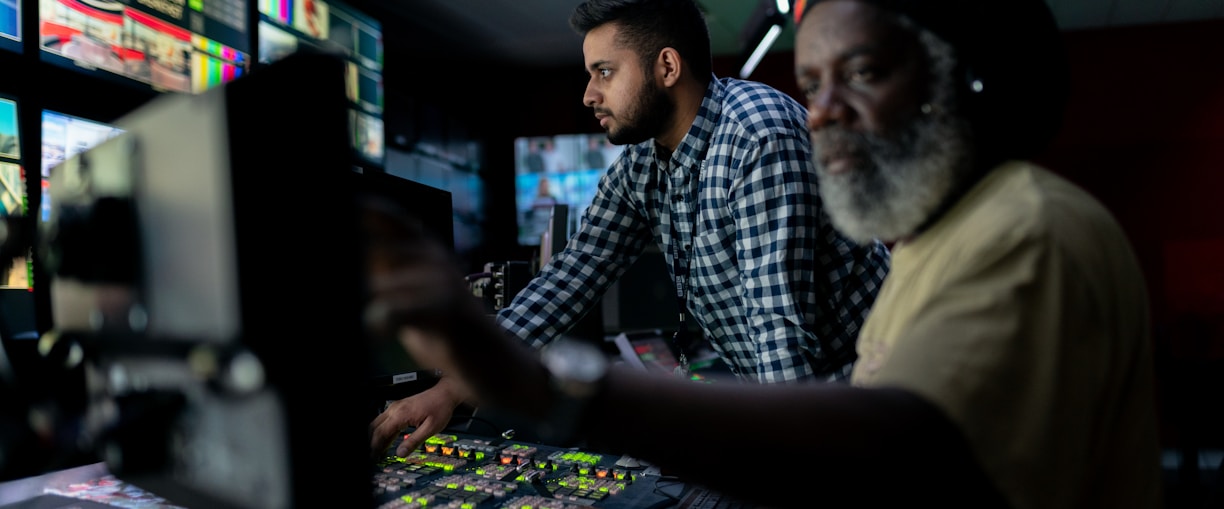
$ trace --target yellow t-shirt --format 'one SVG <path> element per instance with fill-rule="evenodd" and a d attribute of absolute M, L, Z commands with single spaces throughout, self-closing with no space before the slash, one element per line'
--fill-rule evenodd
<path fill-rule="evenodd" d="M 1143 277 L 1124 232 L 1099 201 L 1064 179 L 1032 164 L 1011 162 L 993 170 L 925 233 L 893 247 L 891 270 L 859 337 L 859 358 L 851 378 L 854 385 L 899 387 L 920 395 L 943 410 L 964 434 L 983 469 L 1015 508 L 1160 507 L 1160 477 L 1147 296 Z"/>

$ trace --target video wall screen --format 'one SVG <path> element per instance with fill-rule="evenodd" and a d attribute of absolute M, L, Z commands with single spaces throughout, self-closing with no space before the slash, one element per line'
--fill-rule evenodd
<path fill-rule="evenodd" d="M 24 0 L 0 0 L 0 49 L 18 52 L 22 51 L 21 40 L 21 5 Z"/>
<path fill-rule="evenodd" d="M 198 93 L 241 76 L 250 69 L 248 0 L 39 0 L 39 46 L 43 59 L 76 69 L 148 86 L 159 92 Z"/>
<path fill-rule="evenodd" d="M 17 103 L 13 98 L 0 96 L 0 211 L 5 217 L 14 216 L 24 216 L 28 214 L 28 204 L 27 187 L 20 149 L 20 134 Z M 0 288 L 30 289 L 31 259 L 28 256 L 11 260 L 4 260 L 0 267 Z"/>
<path fill-rule="evenodd" d="M 40 221 L 50 221 L 51 205 L 49 182 L 52 168 L 79 153 L 87 150 L 125 131 L 106 123 L 86 119 L 45 109 L 42 114 L 41 181 L 40 206 L 39 217 Z"/>
<path fill-rule="evenodd" d="M 553 204 L 569 205 L 568 232 L 575 231 L 583 214 L 592 201 L 600 179 L 623 150 L 622 146 L 611 145 L 604 133 L 527 137 L 515 139 L 515 199 L 518 229 L 518 244 L 526 246 L 539 246 L 541 236 L 548 227 L 548 216 Z"/>
<path fill-rule="evenodd" d="M 346 73 L 346 90 L 351 106 L 350 140 L 357 155 L 363 160 L 382 166 L 386 159 L 383 121 L 384 93 L 382 76 L 383 52 L 381 22 L 340 2 L 324 2 L 320 0 L 257 0 L 260 19 L 258 25 L 258 58 L 261 63 L 272 63 L 298 50 L 324 51 L 340 54 L 347 60 Z"/>

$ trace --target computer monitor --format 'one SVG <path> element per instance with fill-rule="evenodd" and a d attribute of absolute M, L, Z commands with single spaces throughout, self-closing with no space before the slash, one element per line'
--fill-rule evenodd
<path fill-rule="evenodd" d="M 85 422 L 79 441 L 102 452 L 116 476 L 186 507 L 297 507 L 316 501 L 320 488 L 356 507 L 369 506 L 368 414 L 361 399 L 368 360 L 362 315 L 367 295 L 361 232 L 347 134 L 343 60 L 325 54 L 295 54 L 246 77 L 196 96 L 165 94 L 114 122 L 123 132 L 51 169 L 52 210 L 40 250 L 47 262 L 56 337 L 87 344 L 85 363 L 105 377 L 89 378 L 89 391 L 116 419 Z"/>
<path fill-rule="evenodd" d="M 461 135 L 448 137 L 444 144 L 440 139 L 421 140 L 412 151 L 398 150 L 388 151 L 385 172 L 436 188 L 451 192 L 454 217 L 454 231 L 456 254 L 470 263 L 474 261 L 467 258 L 484 246 L 486 199 L 485 183 L 482 174 L 484 142 Z M 437 125 L 427 121 L 427 125 Z"/>
<path fill-rule="evenodd" d="M 543 267 L 551 261 L 553 255 L 563 250 L 570 235 L 569 206 L 561 203 L 551 205 L 547 210 L 548 221 L 540 239 L 540 243 L 538 266 Z"/>
<path fill-rule="evenodd" d="M 420 220 L 427 233 L 453 253 L 455 252 L 455 225 L 452 195 L 449 191 L 385 172 L 364 172 L 362 176 L 365 191 L 386 197 Z"/>
<path fill-rule="evenodd" d="M 365 172 L 354 176 L 361 184 L 362 191 L 385 199 L 397 206 L 405 214 L 415 217 L 423 227 L 426 234 L 455 255 L 455 226 L 451 192 L 385 172 Z M 436 379 L 431 370 L 425 370 L 415 361 L 396 342 L 381 342 L 370 359 L 368 381 L 371 409 L 367 413 L 371 419 L 382 409 L 381 404 L 388 400 L 395 400 L 421 391 L 431 386 Z"/>

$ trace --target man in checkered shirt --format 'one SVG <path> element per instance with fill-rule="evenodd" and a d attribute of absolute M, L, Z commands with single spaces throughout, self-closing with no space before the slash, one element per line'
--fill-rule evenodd
<path fill-rule="evenodd" d="M 695 2 L 590 0 L 577 7 L 569 22 L 584 38 L 584 56 L 590 78 L 583 97 L 613 143 L 628 146 L 607 172 L 574 237 L 497 316 L 500 326 L 533 346 L 541 347 L 564 333 L 598 303 L 604 293 L 652 242 L 662 250 L 676 284 L 677 297 L 728 366 L 742 380 L 767 383 L 846 380 L 856 357 L 854 339 L 889 268 L 889 252 L 880 242 L 859 245 L 838 235 L 821 208 L 804 107 L 789 96 L 764 84 L 713 76 L 707 26 Z M 464 395 L 444 377 L 434 388 L 393 404 L 371 424 L 373 452 L 378 453 L 407 425 L 417 429 L 395 452 L 402 457 L 444 426 Z"/>

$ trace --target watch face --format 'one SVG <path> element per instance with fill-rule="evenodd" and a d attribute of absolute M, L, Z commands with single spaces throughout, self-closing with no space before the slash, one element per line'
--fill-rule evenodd
<path fill-rule="evenodd" d="M 563 380 L 578 382 L 594 382 L 603 377 L 607 370 L 608 362 L 606 355 L 593 345 L 572 340 L 560 339 L 542 351 L 542 361 L 554 377 Z"/>
<path fill-rule="evenodd" d="M 562 337 L 544 348 L 540 358 L 550 375 L 549 387 L 553 397 L 548 417 L 539 423 L 541 436 L 560 444 L 570 444 L 578 432 L 589 401 L 599 393 L 609 365 L 608 357 L 595 345 Z"/>

